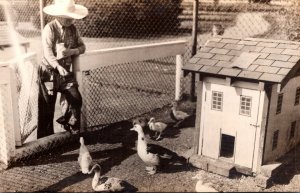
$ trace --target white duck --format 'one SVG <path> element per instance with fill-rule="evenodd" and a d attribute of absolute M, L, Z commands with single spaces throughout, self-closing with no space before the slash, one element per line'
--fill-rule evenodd
<path fill-rule="evenodd" d="M 84 138 L 82 137 L 80 137 L 80 145 L 81 143 L 80 147 L 79 152 L 78 162 L 80 166 L 81 170 L 83 174 L 87 174 L 89 173 L 89 169 L 92 162 L 92 158 L 89 152 L 87 147 L 85 146 L 84 142 Z"/>
<path fill-rule="evenodd" d="M 135 188 L 125 181 L 118 178 L 112 177 L 104 177 L 106 176 L 101 177 L 101 167 L 99 164 L 95 164 L 89 172 L 89 174 L 93 172 L 94 171 L 95 173 L 92 182 L 92 187 L 94 191 L 101 192 L 114 192 L 125 191 L 123 190 L 130 188 L 132 189 Z"/>
<path fill-rule="evenodd" d="M 138 133 L 137 152 L 139 156 L 146 165 L 146 169 L 148 173 L 152 175 L 156 173 L 157 169 L 158 166 L 162 166 L 166 164 L 171 163 L 179 162 L 182 164 L 186 164 L 187 162 L 186 158 L 177 155 L 176 153 L 158 145 L 150 144 L 147 143 L 142 127 L 138 124 L 136 124 L 131 130 L 135 131 Z"/>
<path fill-rule="evenodd" d="M 177 104 L 178 103 L 174 102 L 172 104 L 171 112 L 170 114 L 172 119 L 176 121 L 177 121 L 176 127 L 178 125 L 184 120 L 190 116 L 188 113 L 181 111 L 177 110 Z"/>
<path fill-rule="evenodd" d="M 197 192 L 220 192 L 218 191 L 212 187 L 212 183 L 203 183 L 203 180 L 201 176 L 195 175 L 197 176 L 195 176 L 191 179 L 198 179 L 198 182 L 196 183 L 195 190 Z"/>
<path fill-rule="evenodd" d="M 155 132 L 155 136 L 153 136 L 157 139 L 155 140 L 159 140 L 163 131 L 167 128 L 168 125 L 162 122 L 156 122 L 154 117 L 151 117 L 148 123 L 150 130 L 154 131 Z M 159 136 L 158 134 L 159 132 Z"/>

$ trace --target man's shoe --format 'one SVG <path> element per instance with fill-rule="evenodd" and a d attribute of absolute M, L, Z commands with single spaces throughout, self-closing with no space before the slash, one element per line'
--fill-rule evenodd
<path fill-rule="evenodd" d="M 69 130 L 71 134 L 73 134 L 74 135 L 79 133 L 79 130 L 78 129 L 74 129 L 71 127 L 70 126 L 70 130 Z"/>
<path fill-rule="evenodd" d="M 66 125 L 67 122 L 64 116 L 59 117 L 56 121 L 58 123 L 62 125 Z"/>

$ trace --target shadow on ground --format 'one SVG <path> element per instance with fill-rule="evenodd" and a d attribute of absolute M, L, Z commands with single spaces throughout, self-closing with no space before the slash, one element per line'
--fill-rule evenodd
<path fill-rule="evenodd" d="M 131 122 L 127 121 L 123 121 L 118 123 L 113 124 L 106 128 L 101 129 L 100 131 L 90 132 L 82 134 L 85 140 L 85 144 L 90 147 L 89 148 L 94 163 L 99 163 L 102 167 L 101 174 L 105 174 L 111 170 L 111 168 L 118 165 L 124 160 L 137 152 L 132 149 L 135 145 L 135 141 L 137 137 L 135 132 L 128 131 L 132 126 Z M 46 152 L 41 153 L 20 162 L 14 164 L 13 167 L 30 166 L 45 165 L 57 163 L 68 162 L 72 162 L 77 161 L 79 154 L 78 150 L 80 146 L 78 140 L 78 143 L 66 144 L 58 148 L 50 150 Z M 42 189 L 41 191 L 58 191 L 91 177 L 93 175 L 86 175 L 78 172 L 70 176 L 68 176 L 63 179 L 52 185 Z M 101 147 L 102 144 L 108 145 L 110 148 Z"/>
<path fill-rule="evenodd" d="M 278 158 L 278 162 L 282 162 L 283 164 L 279 172 L 273 177 L 272 178 L 272 183 L 269 185 L 272 186 L 277 184 L 280 185 L 288 185 L 292 182 L 291 181 L 295 176 L 300 174 L 300 150 L 299 146 L 300 144 L 299 144 L 294 148 L 287 154 L 283 157 L 279 159 Z"/>
<path fill-rule="evenodd" d="M 130 130 L 133 126 L 131 121 L 122 121 L 96 131 L 88 132 L 81 134 L 84 138 L 93 159 L 93 163 L 99 163 L 102 167 L 102 175 L 110 175 L 112 171 L 115 172 L 131 169 L 138 170 L 143 170 L 145 166 L 137 156 L 135 148 L 137 137 L 137 133 Z M 55 172 L 61 172 L 67 170 L 71 170 L 71 172 L 58 174 L 60 178 L 52 179 L 53 183 L 49 183 L 45 186 L 41 185 L 36 185 L 39 187 L 39 191 L 62 191 L 76 188 L 83 189 L 88 191 L 91 190 L 90 181 L 88 178 L 92 178 L 94 175 L 85 175 L 78 171 L 79 167 L 77 162 L 80 144 L 77 136 L 73 143 L 66 144 L 57 148 L 49 150 L 46 152 L 40 153 L 16 163 L 11 167 L 34 166 L 39 170 L 39 168 L 48 168 L 43 165 L 51 167 L 48 173 Z M 190 139 L 189 135 L 187 131 L 191 131 L 184 128 L 187 126 L 194 126 L 195 118 L 194 116 L 179 125 L 177 129 L 172 127 L 175 122 L 170 121 L 170 117 L 168 116 L 169 108 L 164 109 L 160 109 L 159 113 L 155 111 L 148 114 L 145 116 L 155 116 L 171 122 L 171 126 L 166 132 L 163 140 L 159 141 L 149 140 L 149 143 L 156 143 L 176 151 L 183 152 L 185 151 L 186 147 L 178 147 L 177 142 L 172 139 L 179 138 L 183 133 L 185 137 L 182 139 L 186 140 L 183 144 L 189 143 Z M 184 165 L 176 165 L 169 165 L 161 170 L 160 172 L 175 176 L 187 171 L 193 170 L 192 166 L 188 164 Z M 136 183 L 139 178 L 140 172 L 132 171 L 136 176 L 130 174 L 130 179 Z M 150 134 L 149 129 L 145 129 L 146 136 Z M 151 178 L 143 178 L 143 180 L 151 180 Z M 116 174 L 118 176 L 122 176 L 122 173 Z M 23 171 L 25 171 L 33 167 L 29 167 Z M 43 174 L 37 171 L 37 175 Z M 121 166 L 125 164 L 125 169 Z M 130 163 L 126 163 L 130 160 Z"/>

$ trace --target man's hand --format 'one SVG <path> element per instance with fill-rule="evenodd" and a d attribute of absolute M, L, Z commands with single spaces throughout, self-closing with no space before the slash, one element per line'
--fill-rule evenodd
<path fill-rule="evenodd" d="M 62 53 L 64 57 L 68 57 L 74 55 L 78 55 L 79 54 L 79 50 L 77 49 L 71 49 L 67 48 L 66 50 L 62 51 Z"/>
<path fill-rule="evenodd" d="M 68 75 L 69 72 L 63 67 L 59 65 L 58 64 L 57 69 L 58 71 L 61 76 L 65 76 Z"/>

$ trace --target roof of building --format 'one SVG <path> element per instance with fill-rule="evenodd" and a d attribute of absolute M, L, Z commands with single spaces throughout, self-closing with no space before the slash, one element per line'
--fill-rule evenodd
<path fill-rule="evenodd" d="M 291 70 L 297 63 L 300 59 L 300 42 L 264 39 L 252 38 L 247 38 L 243 39 L 239 38 L 231 38 L 218 36 L 213 38 L 207 42 L 205 46 L 198 50 L 197 54 L 190 59 L 188 63 L 184 66 L 183 70 L 209 74 L 258 80 L 265 82 L 273 82 L 280 83 L 291 71 Z"/>

